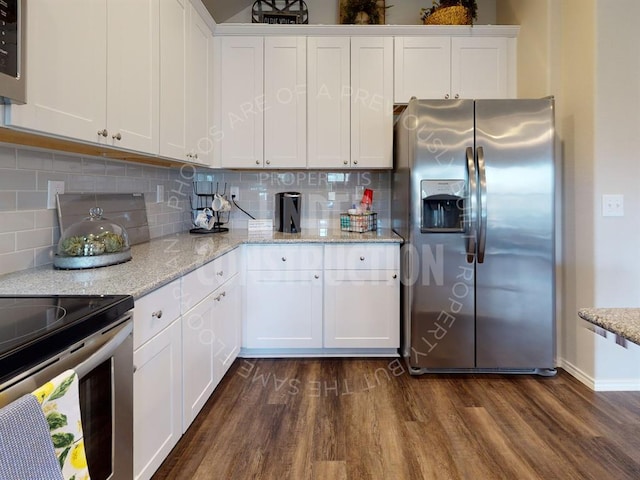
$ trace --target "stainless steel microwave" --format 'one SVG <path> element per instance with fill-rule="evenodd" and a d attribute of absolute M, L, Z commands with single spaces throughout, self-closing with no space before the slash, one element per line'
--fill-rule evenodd
<path fill-rule="evenodd" d="M 25 103 L 26 99 L 25 70 L 25 38 L 26 0 L 0 0 L 0 96 L 3 103 Z"/>

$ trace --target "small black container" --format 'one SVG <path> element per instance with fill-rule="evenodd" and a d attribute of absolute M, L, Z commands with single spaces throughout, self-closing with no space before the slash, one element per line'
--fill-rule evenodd
<path fill-rule="evenodd" d="M 276 218 L 277 231 L 288 233 L 300 233 L 301 229 L 300 215 L 301 213 L 301 194 L 298 192 L 280 192 L 275 194 L 275 220 Z"/>

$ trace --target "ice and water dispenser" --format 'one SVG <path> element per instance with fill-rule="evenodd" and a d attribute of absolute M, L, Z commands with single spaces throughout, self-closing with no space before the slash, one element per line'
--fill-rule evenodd
<path fill-rule="evenodd" d="M 465 190 L 465 181 L 460 179 L 452 180 L 421 180 L 421 205 L 422 211 L 421 232 L 438 232 L 442 233 L 453 232 L 461 232 L 464 228 L 463 218 L 464 212 Z"/>

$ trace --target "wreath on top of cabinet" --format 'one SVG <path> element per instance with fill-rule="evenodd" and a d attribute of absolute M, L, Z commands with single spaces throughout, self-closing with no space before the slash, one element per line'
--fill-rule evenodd
<path fill-rule="evenodd" d="M 308 24 L 308 9 L 306 3 L 302 0 L 256 0 L 252 7 L 252 23 L 285 24 Z"/>

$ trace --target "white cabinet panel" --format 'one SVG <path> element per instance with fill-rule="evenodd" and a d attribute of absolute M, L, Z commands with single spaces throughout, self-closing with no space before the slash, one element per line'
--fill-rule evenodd
<path fill-rule="evenodd" d="M 451 41 L 449 36 L 438 36 L 430 37 L 425 36 L 421 37 L 396 37 L 394 45 L 394 75 L 394 99 L 396 103 L 408 103 L 412 97 L 427 99 L 444 98 L 450 94 L 451 82 Z"/>
<path fill-rule="evenodd" d="M 306 166 L 306 133 L 307 129 L 306 92 L 306 37 L 265 37 L 264 42 L 264 91 L 265 95 L 264 126 L 264 165 L 270 168 L 293 168 Z"/>
<path fill-rule="evenodd" d="M 307 114 L 308 134 L 308 149 L 307 166 L 311 168 L 342 168 L 350 166 L 350 77 L 350 39 L 346 37 L 309 37 L 307 41 L 307 92 L 308 110 Z"/>
<path fill-rule="evenodd" d="M 458 95 L 462 98 L 473 98 L 477 99 L 488 98 L 508 98 L 508 44 L 506 38 L 492 37 L 455 37 L 451 39 L 452 45 L 451 68 L 451 89 L 452 95 Z"/>
<path fill-rule="evenodd" d="M 153 291 L 146 295 L 136 300 L 133 313 L 134 317 L 134 344 L 133 348 L 136 349 L 155 336 L 176 319 L 180 316 L 180 305 L 181 291 L 180 278 Z"/>
<path fill-rule="evenodd" d="M 247 271 L 246 294 L 246 329 L 244 346 L 248 348 L 322 348 L 322 270 L 258 271 Z"/>
<path fill-rule="evenodd" d="M 392 152 L 393 146 L 393 37 L 351 37 L 351 165 L 360 168 L 391 168 L 393 164 Z"/>
<path fill-rule="evenodd" d="M 328 348 L 399 348 L 399 272 L 391 270 L 326 270 L 325 275 L 324 308 L 324 346 Z"/>
<path fill-rule="evenodd" d="M 242 339 L 242 295 L 240 281 L 240 275 L 237 275 L 222 286 L 214 296 L 217 302 L 214 324 L 215 347 L 214 350 L 214 373 L 218 383 L 221 380 L 233 362 L 237 357 L 240 350 Z"/>
<path fill-rule="evenodd" d="M 354 243 L 352 244 L 326 245 L 324 267 L 331 270 L 359 270 L 386 269 L 399 270 L 399 248 L 395 245 Z"/>
<path fill-rule="evenodd" d="M 182 355 L 181 322 L 179 318 L 144 345 L 134 351 L 134 437 L 133 441 L 134 461 L 134 479 L 145 480 L 150 478 L 178 441 L 182 433 L 182 390 L 181 386 L 182 370 Z"/>
<path fill-rule="evenodd" d="M 219 154 L 221 167 L 254 168 L 263 166 L 263 141 L 264 137 L 263 122 L 264 98 L 263 90 L 264 78 L 263 37 L 220 37 L 220 42 L 218 67 L 216 72 L 219 91 L 219 124 L 220 131 Z"/>
<path fill-rule="evenodd" d="M 186 123 L 186 82 L 187 60 L 187 26 L 189 11 L 189 0 L 160 0 L 160 95 L 161 101 L 159 106 L 160 118 L 160 140 L 159 155 L 179 159 L 184 159 L 187 151 Z"/>
<path fill-rule="evenodd" d="M 289 244 L 278 244 L 261 246 L 255 245 L 246 246 L 247 270 L 305 270 L 322 269 L 323 261 L 323 247 L 319 245 Z"/>

